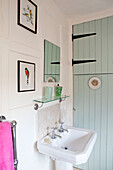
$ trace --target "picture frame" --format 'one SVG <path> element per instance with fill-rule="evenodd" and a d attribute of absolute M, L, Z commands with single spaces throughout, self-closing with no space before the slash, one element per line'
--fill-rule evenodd
<path fill-rule="evenodd" d="M 17 63 L 17 73 L 18 81 L 17 90 L 18 92 L 22 92 L 35 91 L 35 63 L 33 63 L 25 61 L 18 60 Z"/>
<path fill-rule="evenodd" d="M 35 34 L 37 34 L 37 5 L 33 2 L 30 0 L 18 0 L 18 9 L 17 24 L 30 31 Z"/>

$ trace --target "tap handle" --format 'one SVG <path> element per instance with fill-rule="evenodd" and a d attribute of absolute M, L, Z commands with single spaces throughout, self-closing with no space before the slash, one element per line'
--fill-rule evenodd
<path fill-rule="evenodd" d="M 63 128 L 63 126 L 64 122 L 60 122 L 60 127 Z"/>
<path fill-rule="evenodd" d="M 63 126 L 64 122 L 60 122 L 60 129 L 63 129 Z"/>
<path fill-rule="evenodd" d="M 51 134 L 52 132 L 51 137 L 53 139 L 57 138 L 55 136 L 55 130 L 58 128 L 55 127 L 50 128 L 52 129 L 52 130 Z"/>
<path fill-rule="evenodd" d="M 65 122 L 60 122 L 61 125 L 65 124 L 63 123 Z"/>

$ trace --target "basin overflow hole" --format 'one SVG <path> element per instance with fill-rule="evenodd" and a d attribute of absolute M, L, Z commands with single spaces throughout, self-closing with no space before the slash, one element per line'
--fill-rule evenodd
<path fill-rule="evenodd" d="M 67 147 L 62 146 L 61 148 L 65 150 L 67 150 L 69 148 Z"/>

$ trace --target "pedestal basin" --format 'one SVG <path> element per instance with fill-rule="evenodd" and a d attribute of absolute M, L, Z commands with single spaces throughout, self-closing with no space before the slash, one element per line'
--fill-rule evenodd
<path fill-rule="evenodd" d="M 81 164 L 86 163 L 90 155 L 95 143 L 97 135 L 96 132 L 93 131 L 88 129 L 83 129 L 71 127 L 65 127 L 68 131 L 69 132 L 64 131 L 66 132 L 61 133 L 58 131 L 56 131 L 56 134 L 61 136 L 61 138 L 58 137 L 54 139 L 51 138 L 51 134 L 48 135 L 43 138 L 37 142 L 37 147 L 40 153 L 50 156 L 51 158 L 59 160 L 64 161 L 77 165 Z"/>

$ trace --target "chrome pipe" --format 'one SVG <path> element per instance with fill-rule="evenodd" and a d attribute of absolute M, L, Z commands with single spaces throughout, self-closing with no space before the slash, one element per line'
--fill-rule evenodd
<path fill-rule="evenodd" d="M 11 123 L 12 136 L 13 144 L 14 158 L 14 164 L 15 170 L 17 170 L 18 161 L 17 157 L 17 153 L 16 140 L 16 128 L 17 122 L 13 120 Z"/>

